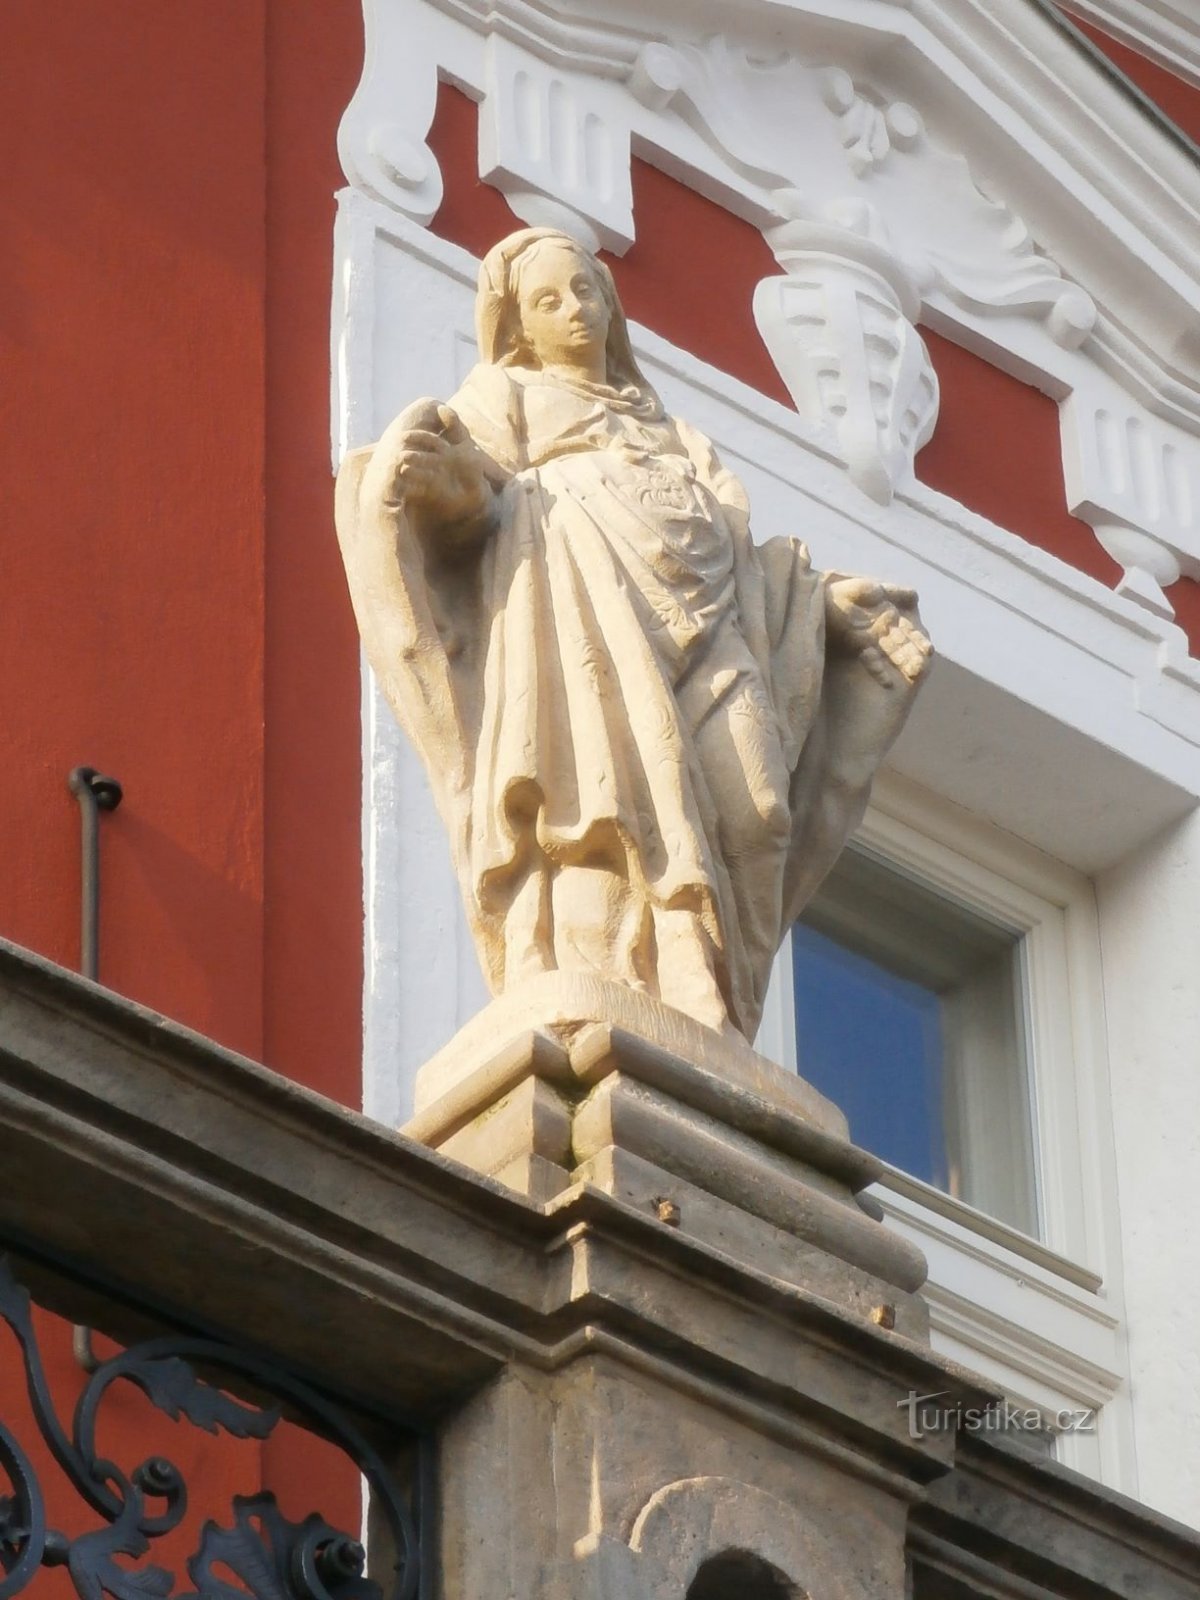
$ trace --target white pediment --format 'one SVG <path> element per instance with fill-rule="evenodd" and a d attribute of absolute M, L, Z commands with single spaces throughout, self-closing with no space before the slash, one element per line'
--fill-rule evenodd
<path fill-rule="evenodd" d="M 782 267 L 755 296 L 759 327 L 807 425 L 865 492 L 883 502 L 911 476 L 912 458 L 936 422 L 936 382 L 913 323 L 922 320 L 1060 400 L 1068 503 L 1127 569 L 1126 593 L 1162 612 L 1161 585 L 1200 572 L 1200 163 L 1053 11 L 1028 0 L 539 0 L 365 0 L 368 42 L 365 76 L 344 118 L 339 146 L 350 183 L 419 222 L 429 222 L 441 198 L 440 175 L 426 143 L 440 75 L 480 101 L 480 171 L 527 221 L 554 221 L 621 253 L 637 236 L 629 164 L 635 152 L 762 228 Z"/>

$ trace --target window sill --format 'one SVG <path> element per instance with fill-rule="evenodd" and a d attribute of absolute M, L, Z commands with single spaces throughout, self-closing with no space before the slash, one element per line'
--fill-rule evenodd
<path fill-rule="evenodd" d="M 907 1220 L 915 1220 L 909 1207 L 895 1207 L 890 1200 L 896 1195 L 955 1225 L 956 1233 L 976 1236 L 1029 1263 L 1094 1295 L 1102 1292 L 1103 1280 L 1099 1274 L 1063 1256 L 1027 1234 L 896 1168 L 888 1167 L 878 1186 L 877 1197 L 889 1215 L 899 1214 Z M 995 1251 L 987 1250 L 987 1260 L 995 1262 Z M 955 1243 L 961 1249 L 964 1241 L 959 1237 Z"/>

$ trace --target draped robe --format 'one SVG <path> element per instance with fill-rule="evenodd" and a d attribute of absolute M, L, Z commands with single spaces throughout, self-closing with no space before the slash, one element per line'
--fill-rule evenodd
<path fill-rule="evenodd" d="M 423 536 L 402 502 L 363 492 L 369 449 L 348 457 L 339 484 L 338 525 L 362 636 L 385 695 L 425 763 L 450 839 L 470 924 L 493 993 L 550 969 L 583 970 L 639 987 L 710 1025 L 754 1038 L 774 955 L 791 921 L 828 870 L 864 810 L 874 766 L 902 724 L 913 690 L 900 674 L 883 686 L 853 657 L 826 657 L 824 576 L 812 570 L 805 545 L 791 538 L 751 542 L 744 491 L 701 434 L 666 415 L 649 389 L 620 389 L 484 363 L 449 402 L 484 455 L 498 501 L 490 529 L 469 549 L 440 545 L 436 529 Z"/>

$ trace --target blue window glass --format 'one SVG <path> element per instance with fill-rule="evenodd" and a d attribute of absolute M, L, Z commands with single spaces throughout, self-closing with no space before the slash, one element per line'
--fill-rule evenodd
<path fill-rule="evenodd" d="M 1026 1054 L 1027 1014 L 1022 935 L 862 847 L 851 845 L 814 896 L 791 937 L 798 1071 L 847 1113 L 853 1141 L 892 1166 L 1032 1235 L 1038 1228 L 1032 1097 Z"/>
<path fill-rule="evenodd" d="M 949 1185 L 944 1118 L 944 1061 L 940 997 L 930 989 L 886 970 L 882 965 L 801 923 L 794 929 L 792 942 L 799 1073 L 846 1112 L 853 1141 L 914 1176 L 945 1190 Z"/>

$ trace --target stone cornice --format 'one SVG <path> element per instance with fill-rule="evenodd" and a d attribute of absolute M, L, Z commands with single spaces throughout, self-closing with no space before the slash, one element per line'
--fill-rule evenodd
<path fill-rule="evenodd" d="M 995 1595 L 1076 1595 L 1081 1582 L 1123 1599 L 1198 1600 L 1197 1536 L 1030 1453 L 947 1432 L 912 1441 L 896 1422 L 898 1394 L 929 1392 L 966 1415 L 989 1399 L 978 1381 L 923 1349 L 696 1244 L 595 1190 L 577 1189 L 543 1210 L 386 1130 L 14 946 L 0 943 L 0 1114 L 6 1132 L 0 1186 L 0 1241 L 22 1256 L 22 1269 L 56 1308 L 122 1335 L 142 1335 L 167 1321 L 235 1333 L 379 1419 L 435 1420 L 512 1363 L 549 1371 L 580 1359 L 613 1363 L 798 1446 L 837 1469 L 913 1503 L 913 1559 Z M 104 1296 L 115 1283 L 130 1296 L 124 1303 Z"/>
<path fill-rule="evenodd" d="M 1151 1595 L 1157 1600 L 1190 1600 L 1200 1589 L 1200 1534 L 1112 1490 L 1087 1482 L 1049 1459 L 1036 1460 L 1007 1442 L 977 1434 L 962 1441 L 953 1474 L 933 1485 L 926 1503 L 914 1511 L 911 1547 L 916 1560 L 972 1584 L 971 1591 L 1020 1600 L 1046 1595 L 1102 1594 L 1132 1600 Z M 995 1587 L 973 1589 L 981 1579 Z"/>
<path fill-rule="evenodd" d="M 614 1358 L 652 1364 L 731 1410 L 770 1408 L 778 1428 L 812 1434 L 813 1446 L 842 1458 L 854 1438 L 858 1471 L 921 1482 L 948 1466 L 950 1440 L 910 1442 L 895 1397 L 931 1386 L 987 1403 L 981 1383 L 919 1346 L 691 1240 L 598 1190 L 579 1185 L 544 1209 L 383 1127 L 10 944 L 0 943 L 0 1115 L 5 1131 L 0 1194 L 0 1241 L 82 1264 L 93 1279 L 269 1347 L 276 1357 L 394 1415 L 434 1417 L 514 1359 L 551 1368 L 600 1343 Z M 62 1310 L 96 1319 L 94 1285 L 74 1292 L 65 1277 L 55 1290 Z M 122 1333 L 122 1313 L 111 1306 L 97 1325 Z M 839 1362 L 846 1381 L 830 1390 L 829 1359 Z"/>

